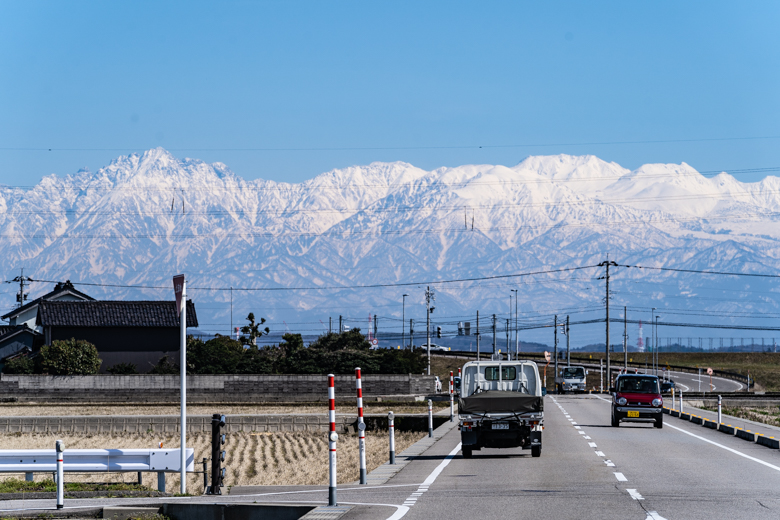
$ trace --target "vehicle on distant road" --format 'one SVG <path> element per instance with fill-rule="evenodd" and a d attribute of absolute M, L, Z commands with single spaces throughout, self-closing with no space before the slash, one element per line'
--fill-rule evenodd
<path fill-rule="evenodd" d="M 458 408 L 463 458 L 472 458 L 473 451 L 485 448 L 517 448 L 530 449 L 532 457 L 540 457 L 542 448 L 543 408 L 542 385 L 536 363 L 526 360 L 522 361 L 481 361 L 469 362 L 463 365 Z"/>
<path fill-rule="evenodd" d="M 586 377 L 588 372 L 581 366 L 568 366 L 559 369 L 559 373 L 555 377 L 556 388 L 558 394 L 564 394 L 567 392 L 585 392 L 586 386 Z"/>
<path fill-rule="evenodd" d="M 658 376 L 635 374 L 619 375 L 615 382 L 615 386 L 608 390 L 613 394 L 611 423 L 613 427 L 619 427 L 620 422 L 653 422 L 656 428 L 663 428 L 663 399 L 661 393 L 660 382 Z"/>
<path fill-rule="evenodd" d="M 676 388 L 674 381 L 670 380 L 661 383 L 661 393 L 671 393 L 672 389 Z"/>
<path fill-rule="evenodd" d="M 430 348 L 431 352 L 438 351 L 449 351 L 450 349 L 446 347 L 439 345 L 431 343 Z M 418 347 L 424 349 L 422 350 L 427 350 L 427 344 L 423 344 Z"/>

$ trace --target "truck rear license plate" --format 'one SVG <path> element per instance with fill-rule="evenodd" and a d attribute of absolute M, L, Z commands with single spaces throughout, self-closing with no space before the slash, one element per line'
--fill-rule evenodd
<path fill-rule="evenodd" d="M 639 418 L 639 412 L 637 411 L 628 411 L 627 413 L 627 417 L 632 418 Z"/>
<path fill-rule="evenodd" d="M 509 428 L 509 424 L 507 423 L 493 423 L 492 425 L 492 429 L 497 430 L 508 430 Z"/>

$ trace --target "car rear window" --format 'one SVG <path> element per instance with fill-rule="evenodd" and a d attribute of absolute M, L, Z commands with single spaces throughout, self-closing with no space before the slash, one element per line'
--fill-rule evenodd
<path fill-rule="evenodd" d="M 516 371 L 516 367 L 501 367 L 501 380 L 515 380 L 517 375 Z M 485 367 L 485 380 L 490 381 L 495 381 L 499 380 L 499 367 Z"/>
<path fill-rule="evenodd" d="M 658 386 L 658 379 L 651 377 L 622 377 L 618 379 L 617 391 L 621 393 L 659 393 Z"/>

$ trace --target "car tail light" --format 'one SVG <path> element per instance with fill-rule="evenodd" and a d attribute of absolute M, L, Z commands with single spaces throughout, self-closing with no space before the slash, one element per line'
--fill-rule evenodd
<path fill-rule="evenodd" d="M 652 401 L 652 405 L 655 407 L 658 407 L 662 405 L 663 404 L 663 400 L 661 398 L 657 398 Z"/>

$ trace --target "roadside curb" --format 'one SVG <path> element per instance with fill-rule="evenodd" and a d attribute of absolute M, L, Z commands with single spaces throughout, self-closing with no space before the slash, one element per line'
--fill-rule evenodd
<path fill-rule="evenodd" d="M 424 437 L 396 456 L 395 464 L 392 465 L 387 462 L 367 474 L 367 485 L 380 485 L 385 483 L 399 472 L 415 458 L 423 453 L 451 430 L 457 426 L 457 420 L 452 422 L 447 421 L 434 430 L 433 437 Z"/>
<path fill-rule="evenodd" d="M 664 412 L 674 417 L 678 417 L 691 423 L 700 425 L 704 427 L 718 431 L 725 434 L 738 437 L 741 439 L 761 445 L 771 449 L 780 449 L 780 439 L 735 426 L 723 423 L 718 423 L 715 421 L 698 415 L 686 413 L 682 413 L 674 409 L 664 408 Z"/>

